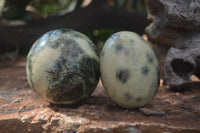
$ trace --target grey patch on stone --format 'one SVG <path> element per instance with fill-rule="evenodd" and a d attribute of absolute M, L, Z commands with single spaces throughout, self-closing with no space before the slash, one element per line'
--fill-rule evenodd
<path fill-rule="evenodd" d="M 125 55 L 128 56 L 129 56 L 130 51 L 126 49 L 125 51 Z"/>
<path fill-rule="evenodd" d="M 87 88 L 90 88 L 96 84 L 97 84 L 98 80 L 99 82 L 100 75 L 99 64 L 96 60 L 96 59 L 89 57 L 86 56 L 82 58 L 80 64 L 80 74 L 83 75 L 84 75 L 84 79 L 88 86 Z"/>
<path fill-rule="evenodd" d="M 64 40 L 66 39 L 60 38 L 54 41 L 50 41 L 46 42 L 52 45 L 50 45 L 51 48 L 56 49 L 60 47 L 63 42 L 64 44 Z"/>
<path fill-rule="evenodd" d="M 124 68 L 120 68 L 116 70 L 116 77 L 120 82 L 124 84 L 125 83 L 126 83 L 131 76 L 131 74 L 129 70 L 130 69 Z"/>
<path fill-rule="evenodd" d="M 124 93 L 124 97 L 125 101 L 129 101 L 133 99 L 131 98 L 133 98 L 129 92 L 125 92 L 127 93 Z"/>
<path fill-rule="evenodd" d="M 142 72 L 143 76 L 146 76 L 149 72 L 150 71 L 148 67 L 149 66 L 143 66 L 141 69 L 141 74 Z"/>
<path fill-rule="evenodd" d="M 137 97 L 139 98 L 136 98 L 137 103 L 138 102 L 142 101 L 142 97 Z"/>
<path fill-rule="evenodd" d="M 132 39 L 131 38 L 130 43 L 131 45 L 135 43 L 136 42 Z"/>
<path fill-rule="evenodd" d="M 65 56 L 69 56 L 70 57 L 66 59 L 75 59 L 77 58 L 85 52 L 83 50 L 76 41 L 71 39 L 66 39 L 68 40 L 62 40 L 62 44 L 63 44 L 61 51 L 61 54 L 60 58 L 64 57 L 65 59 Z"/>
<path fill-rule="evenodd" d="M 67 67 L 63 67 L 59 70 L 56 68 L 61 68 L 58 65 L 54 66 L 55 70 L 49 71 L 48 72 L 50 76 L 49 81 L 49 86 L 47 93 L 47 97 L 53 99 L 53 100 L 58 102 L 71 100 L 75 100 L 88 93 L 95 89 L 96 86 L 99 80 L 100 75 L 98 62 L 94 59 L 89 57 L 90 56 L 83 56 L 82 59 L 75 64 L 71 61 L 71 66 Z"/>
<path fill-rule="evenodd" d="M 68 100 L 74 100 L 78 98 L 79 98 L 84 95 L 84 84 L 78 83 L 74 84 L 73 81 L 75 81 L 76 77 L 78 77 L 78 75 L 67 73 L 69 74 L 66 74 L 62 80 L 58 83 L 55 82 L 57 81 L 52 81 L 52 83 L 50 85 L 53 87 L 48 88 L 47 93 L 47 97 L 55 101 L 60 102 Z"/>
<path fill-rule="evenodd" d="M 60 51 L 60 55 L 54 63 L 55 65 L 50 68 L 51 71 L 48 72 L 50 76 L 49 77 L 48 81 L 49 83 L 47 96 L 55 101 L 59 102 L 69 100 L 74 100 L 78 98 L 79 98 L 87 93 L 92 92 L 92 91 L 97 84 L 100 76 L 99 67 L 99 63 L 93 58 L 86 55 L 82 48 L 79 45 L 76 41 L 71 39 L 66 39 L 68 40 L 62 40 L 62 46 Z"/>

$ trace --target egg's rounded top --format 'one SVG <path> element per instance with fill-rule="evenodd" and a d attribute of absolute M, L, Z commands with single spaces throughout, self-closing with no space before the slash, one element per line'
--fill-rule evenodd
<path fill-rule="evenodd" d="M 84 34 L 74 30 L 68 29 L 55 29 L 57 30 L 53 30 L 46 33 L 36 40 L 31 49 L 29 52 L 29 54 L 34 54 L 36 52 L 40 52 L 38 51 L 43 49 L 43 48 L 48 46 L 49 47 L 54 48 L 54 49 L 66 44 L 70 43 L 70 41 L 74 41 L 73 40 L 80 44 L 81 48 L 89 52 L 88 54 L 93 57 L 98 61 L 99 60 L 98 56 L 96 56 L 98 52 L 96 47 L 90 39 L 85 35 Z M 88 49 L 93 49 L 89 51 Z M 55 42 L 57 43 L 54 43 Z M 59 44 L 60 43 L 62 44 Z"/>

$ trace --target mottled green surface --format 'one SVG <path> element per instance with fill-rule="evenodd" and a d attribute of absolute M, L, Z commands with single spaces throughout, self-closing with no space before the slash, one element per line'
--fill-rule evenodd
<path fill-rule="evenodd" d="M 95 89 L 99 79 L 100 74 L 99 69 L 99 58 L 97 52 L 96 46 L 89 40 L 89 38 L 82 34 L 72 30 L 65 29 L 61 30 L 57 30 L 51 31 L 45 34 L 35 42 L 30 51 L 27 57 L 26 71 L 29 84 L 34 89 L 37 94 L 47 101 L 51 103 L 60 104 L 73 104 L 82 99 L 90 95 Z"/>
<path fill-rule="evenodd" d="M 150 102 L 155 95 L 159 86 L 160 78 L 160 74 L 159 65 L 156 57 L 152 49 L 145 40 L 138 35 L 132 32 L 125 31 L 119 32 L 111 36 L 106 42 L 102 50 L 100 58 L 100 68 L 102 79 L 103 84 L 105 89 L 112 100 L 117 104 L 123 107 L 128 108 L 134 108 L 141 107 L 145 105 Z"/>

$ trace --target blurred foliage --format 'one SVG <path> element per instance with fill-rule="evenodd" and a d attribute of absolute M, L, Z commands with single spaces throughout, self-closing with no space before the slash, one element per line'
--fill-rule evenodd
<path fill-rule="evenodd" d="M 2 17 L 6 19 L 20 19 L 21 16 L 21 20 L 25 14 L 25 10 L 28 4 L 33 10 L 34 9 L 33 13 L 36 11 L 44 16 L 55 15 L 62 15 L 72 11 L 78 8 L 86 6 L 93 0 L 0 0 L 0 15 L 1 19 Z M 109 4 L 113 6 L 117 6 L 121 8 L 124 8 L 130 11 L 134 11 L 145 12 L 145 4 L 144 0 L 107 0 L 108 4 Z M 27 14 L 30 15 L 32 14 Z"/>
<path fill-rule="evenodd" d="M 5 3 L 7 1 L 3 0 L 0 0 L 0 17 L 1 17 L 3 12 Z"/>
<path fill-rule="evenodd" d="M 72 11 L 76 9 L 87 5 L 88 4 L 84 5 L 84 3 L 89 3 L 92 1 L 90 0 L 31 0 L 33 1 L 29 4 L 38 10 L 43 14 L 48 15 L 62 15 Z M 113 6 L 117 6 L 121 8 L 125 8 L 129 10 L 130 11 L 135 11 L 144 12 L 146 11 L 145 7 L 145 3 L 144 0 L 107 0 L 109 4 Z"/>
<path fill-rule="evenodd" d="M 108 0 L 108 2 L 112 5 L 117 6 L 119 7 L 128 9 L 129 11 L 133 11 L 146 12 L 145 4 L 144 0 Z"/>
<path fill-rule="evenodd" d="M 115 6 L 122 8 L 124 8 L 132 12 L 136 11 L 137 12 L 141 12 L 146 13 L 145 3 L 144 0 L 107 0 L 110 5 Z M 116 29 L 104 28 L 102 29 L 97 29 L 92 32 L 93 33 L 88 33 L 87 36 L 91 38 L 96 45 L 101 49 L 106 40 L 113 34 L 117 32 L 123 30 L 121 29 Z"/>
<path fill-rule="evenodd" d="M 31 0 L 0 0 L 0 17 L 7 19 L 20 19 L 24 16 L 25 12 L 25 8 L 27 5 Z"/>
<path fill-rule="evenodd" d="M 28 1 L 31 1 L 28 5 L 44 16 L 61 15 L 68 13 L 78 8 L 80 8 L 88 5 L 91 1 L 92 0 L 29 0 Z M 146 12 L 144 0 L 107 0 L 108 4 L 112 6 L 116 6 L 122 8 L 124 8 L 132 12 L 136 12 L 134 11 L 141 12 Z M 87 34 L 94 42 L 99 47 L 101 47 L 109 36 L 114 33 L 120 30 L 121 29 L 111 29 L 107 28 L 109 29 L 97 29 L 95 30 L 91 33 L 87 33 Z M 32 17 L 30 13 L 28 13 L 28 17 L 26 13 L 23 18 L 33 18 Z M 3 10 L 5 10 L 1 5 L 0 7 L 0 15 L 4 13 Z M 15 0 L 14 1 L 17 1 L 24 2 L 26 5 L 27 1 L 28 0 L 19 0 Z M 11 0 L 0 0 L 0 4 L 2 2 L 13 1 Z M 12 11 L 13 16 L 15 12 Z M 16 3 L 16 6 L 19 6 L 19 4 L 17 5 Z M 9 9 L 8 7 L 6 10 Z M 34 15 L 34 10 L 33 13 Z"/>
<path fill-rule="evenodd" d="M 106 40 L 113 34 L 117 32 L 118 31 L 120 30 L 118 29 L 104 28 L 100 29 L 97 29 L 95 30 L 91 33 L 86 33 L 86 34 L 95 44 L 99 49 L 101 49 Z"/>
<path fill-rule="evenodd" d="M 33 1 L 29 4 L 38 10 L 43 14 L 48 15 L 62 15 L 72 11 L 76 8 L 79 8 L 82 2 L 82 0 L 31 0 Z"/>

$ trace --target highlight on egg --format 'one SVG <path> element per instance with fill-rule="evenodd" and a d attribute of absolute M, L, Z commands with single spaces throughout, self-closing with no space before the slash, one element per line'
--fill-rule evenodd
<path fill-rule="evenodd" d="M 125 108 L 137 108 L 142 107 L 149 103 L 153 99 L 157 92 L 159 87 L 160 79 L 160 73 L 159 64 L 156 56 L 153 50 L 147 42 L 141 37 L 137 34 L 133 32 L 126 31 L 122 31 L 114 34 L 110 37 L 108 39 L 105 43 L 102 50 L 100 57 L 100 65 L 101 79 L 104 87 L 108 95 L 113 102 Z"/>
<path fill-rule="evenodd" d="M 28 54 L 26 64 L 26 72 L 28 81 L 30 86 L 40 97 L 49 102 L 55 104 L 65 104 L 69 105 L 74 104 L 87 97 L 93 92 L 97 85 L 100 77 L 99 66 L 99 58 L 96 47 L 93 43 L 88 37 L 81 33 L 73 30 L 65 29 L 57 29 L 49 32 L 40 37 L 33 45 Z"/>

